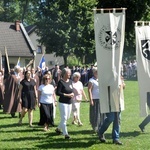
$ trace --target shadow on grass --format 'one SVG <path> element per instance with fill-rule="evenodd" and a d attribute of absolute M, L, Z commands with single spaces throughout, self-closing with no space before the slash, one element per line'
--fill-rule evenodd
<path fill-rule="evenodd" d="M 77 137 L 72 135 L 73 138 L 69 140 L 64 139 L 64 136 L 62 135 L 58 135 L 54 132 L 44 132 L 47 134 L 43 137 L 44 136 L 40 133 L 38 133 L 38 134 L 35 138 L 34 134 L 33 137 L 31 136 L 11 138 L 11 137 L 8 139 L 4 139 L 0 141 L 5 142 L 22 142 L 26 141 L 26 142 L 30 141 L 34 142 L 35 141 L 39 141 L 35 148 L 40 149 L 54 149 L 65 148 L 63 149 L 72 148 L 87 148 L 95 144 L 98 139 L 97 137 L 92 137 L 94 136 L 88 137 Z M 28 130 L 27 132 L 29 132 Z"/>
<path fill-rule="evenodd" d="M 10 116 L 12 115 L 8 113 L 4 113 L 1 109 L 0 114 L 0 115 L 4 115 L 2 116 L 0 116 L 0 119 L 6 119 L 15 118 L 19 118 L 19 113 L 15 113 L 15 116 L 14 117 Z"/>
<path fill-rule="evenodd" d="M 34 126 L 33 124 L 33 127 L 30 127 L 28 123 L 25 123 L 21 125 L 15 124 L 0 125 L 0 132 L 3 133 L 14 133 L 12 132 L 17 133 L 18 131 L 18 133 L 33 132 L 37 132 L 42 131 L 43 133 L 43 127 L 39 126 Z"/>
<path fill-rule="evenodd" d="M 0 116 L 0 119 L 12 118 L 11 114 L 4 113 L 1 109 L 0 114 L 0 115 L 4 115 L 2 116 Z"/>
<path fill-rule="evenodd" d="M 41 130 L 43 132 L 39 132 L 38 125 L 36 129 L 36 127 L 32 129 L 22 128 L 19 130 L 11 131 L 14 132 L 32 132 L 36 131 L 37 132 L 37 136 L 33 135 L 33 137 L 31 136 L 11 138 L 11 137 L 8 139 L 4 139 L 0 141 L 12 141 L 16 142 L 33 141 L 38 141 L 37 145 L 35 145 L 35 148 L 40 149 L 58 149 L 62 148 L 67 149 L 81 149 L 79 148 L 85 149 L 90 147 L 93 145 L 98 144 L 102 144 L 104 143 L 100 143 L 99 139 L 97 134 L 93 135 L 93 131 L 89 130 L 73 131 L 69 132 L 70 136 L 71 134 L 72 139 L 68 140 L 64 139 L 64 136 L 62 135 L 57 135 L 53 129 L 52 128 L 50 132 L 44 132 Z M 141 133 L 142 132 L 134 131 L 133 132 L 129 132 L 125 133 L 126 132 L 121 133 L 121 138 L 130 137 L 132 136 L 133 137 L 139 136 Z M 106 133 L 105 136 L 108 141 L 108 142 L 104 144 L 112 144 L 113 143 L 109 140 L 112 140 L 111 133 Z M 44 138 L 43 136 L 44 133 Z M 81 136 L 78 135 L 80 134 Z M 87 134 L 88 136 L 85 135 Z M 37 131 L 38 129 L 38 133 Z"/>
<path fill-rule="evenodd" d="M 0 116 L 0 119 L 9 119 L 13 117 L 10 116 Z"/>
<path fill-rule="evenodd" d="M 142 134 L 140 131 L 135 131 L 131 132 L 121 132 L 120 134 L 120 138 L 132 137 L 136 137 Z M 105 135 L 106 139 L 112 139 L 112 134 L 110 133 L 106 133 Z M 146 134 L 146 133 L 145 132 L 145 134 Z"/>
<path fill-rule="evenodd" d="M 44 143 L 46 144 L 37 145 L 37 148 L 40 149 L 62 149 L 60 148 L 67 149 L 73 149 L 75 148 L 78 149 L 76 148 L 81 149 L 79 148 L 85 149 L 90 147 L 96 143 L 93 141 L 94 142 L 90 141 L 89 142 L 75 141 L 73 140 L 65 141 L 61 139 L 61 140 L 58 141 L 58 140 L 54 142 L 55 141 Z"/>
<path fill-rule="evenodd" d="M 132 132 L 121 132 L 121 137 L 136 137 L 140 135 L 142 133 L 139 131 L 134 131 Z"/>

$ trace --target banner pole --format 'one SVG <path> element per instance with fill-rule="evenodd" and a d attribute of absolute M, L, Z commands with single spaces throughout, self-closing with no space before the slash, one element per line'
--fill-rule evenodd
<path fill-rule="evenodd" d="M 2 70 L 2 54 L 0 50 L 0 70 Z"/>
<path fill-rule="evenodd" d="M 10 72 L 10 68 L 8 56 L 7 50 L 6 46 L 4 47 L 5 51 L 6 58 L 8 70 L 9 74 Z"/>

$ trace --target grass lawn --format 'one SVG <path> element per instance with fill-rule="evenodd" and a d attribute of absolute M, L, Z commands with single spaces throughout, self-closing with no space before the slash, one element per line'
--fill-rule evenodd
<path fill-rule="evenodd" d="M 81 121 L 83 122 L 83 126 L 71 125 L 72 119 L 71 117 L 68 121 L 68 131 L 72 139 L 66 141 L 62 135 L 56 135 L 55 131 L 55 127 L 51 128 L 50 131 L 46 132 L 43 131 L 43 127 L 37 125 L 39 118 L 39 111 L 37 107 L 34 113 L 33 128 L 28 126 L 28 119 L 27 114 L 23 121 L 23 125 L 19 126 L 17 125 L 19 118 L 13 118 L 8 114 L 3 114 L 2 110 L 0 110 L 0 149 L 53 149 L 58 150 L 56 149 L 65 150 L 63 149 L 76 150 L 80 149 L 82 150 L 86 149 L 91 150 L 100 150 L 98 149 L 107 150 L 114 150 L 118 149 L 131 150 L 149 150 L 150 148 L 149 144 L 150 138 L 150 128 L 149 124 L 146 128 L 146 133 L 141 133 L 138 126 L 144 118 L 139 117 L 139 104 L 138 85 L 137 81 L 125 81 L 126 85 L 126 89 L 124 90 L 125 100 L 125 111 L 122 112 L 121 129 L 120 139 L 124 144 L 120 146 L 112 144 L 111 134 L 111 130 L 112 126 L 110 126 L 105 135 L 106 139 L 107 139 L 107 143 L 100 143 L 96 134 L 93 133 L 91 127 L 89 123 L 89 103 L 85 102 L 81 102 Z M 59 116 L 59 111 L 57 106 L 57 116 L 56 114 L 55 124 L 58 125 L 60 119 Z M 87 89 L 86 90 L 87 93 Z"/>

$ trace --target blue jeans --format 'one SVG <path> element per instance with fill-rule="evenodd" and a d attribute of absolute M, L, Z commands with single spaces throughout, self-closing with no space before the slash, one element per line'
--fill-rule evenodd
<path fill-rule="evenodd" d="M 108 129 L 109 125 L 113 122 L 112 135 L 112 139 L 115 140 L 119 140 L 120 128 L 120 112 L 109 112 L 111 113 L 106 113 L 106 117 L 103 123 L 99 129 L 99 135 L 105 134 L 103 133 Z"/>

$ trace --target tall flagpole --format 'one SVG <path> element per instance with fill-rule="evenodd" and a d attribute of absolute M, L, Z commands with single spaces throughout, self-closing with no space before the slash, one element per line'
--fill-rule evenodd
<path fill-rule="evenodd" d="M 8 56 L 7 50 L 6 46 L 4 47 L 5 51 L 6 61 L 7 61 L 8 73 L 10 73 L 10 68 Z"/>
<path fill-rule="evenodd" d="M 0 70 L 2 70 L 2 54 L 0 50 Z"/>

